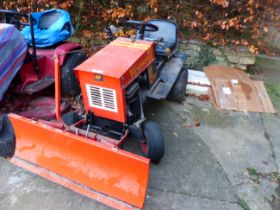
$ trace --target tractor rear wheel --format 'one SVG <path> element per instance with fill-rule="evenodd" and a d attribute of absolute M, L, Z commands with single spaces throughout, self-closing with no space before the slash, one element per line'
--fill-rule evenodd
<path fill-rule="evenodd" d="M 149 121 L 150 122 L 145 122 L 143 128 L 143 134 L 144 138 L 141 142 L 141 149 L 144 154 L 147 158 L 151 159 L 152 162 L 157 163 L 160 161 L 164 154 L 164 141 L 162 133 L 160 128 L 157 123 Z"/>
<path fill-rule="evenodd" d="M 81 92 L 81 89 L 78 81 L 73 71 L 75 67 L 76 67 L 84 61 L 85 61 L 87 57 L 84 53 L 80 52 L 73 52 L 75 53 L 71 53 L 66 59 L 66 60 L 61 69 L 61 87 L 62 95 L 66 96 L 70 96 L 74 97 L 78 96 Z"/>
<path fill-rule="evenodd" d="M 171 91 L 168 96 L 168 99 L 172 101 L 180 103 L 184 101 L 185 97 L 185 95 L 188 79 L 188 70 L 184 68 L 183 69 L 178 76 L 178 77 Z"/>
<path fill-rule="evenodd" d="M 13 127 L 7 115 L 1 115 L 0 118 L 0 157 L 5 158 L 10 158 L 14 155 L 15 149 L 15 136 Z"/>

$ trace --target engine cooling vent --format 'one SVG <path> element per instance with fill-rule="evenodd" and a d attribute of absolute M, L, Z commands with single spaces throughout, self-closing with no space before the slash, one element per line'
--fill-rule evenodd
<path fill-rule="evenodd" d="M 86 86 L 87 94 L 90 106 L 93 107 L 109 111 L 116 112 L 118 111 L 117 104 L 116 96 L 116 92 L 114 89 L 104 88 L 99 86 L 91 85 L 87 84 Z"/>

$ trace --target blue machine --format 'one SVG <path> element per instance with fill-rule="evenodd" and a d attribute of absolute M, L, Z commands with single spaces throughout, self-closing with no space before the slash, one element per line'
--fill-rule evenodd
<path fill-rule="evenodd" d="M 68 12 L 64 10 L 57 9 L 48 10 L 43 12 L 38 12 L 32 13 L 32 17 L 34 20 L 34 28 L 35 42 L 35 46 L 41 48 L 48 47 L 59 43 L 69 38 L 73 33 L 73 28 L 70 16 Z M 22 31 L 22 33 L 26 40 L 29 46 L 33 45 L 32 44 L 31 34 L 30 30 L 31 30 L 30 26 L 26 26 Z"/>

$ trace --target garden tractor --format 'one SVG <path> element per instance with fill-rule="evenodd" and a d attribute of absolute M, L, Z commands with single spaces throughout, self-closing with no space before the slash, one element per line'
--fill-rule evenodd
<path fill-rule="evenodd" d="M 143 109 L 143 103 L 149 98 L 158 100 L 169 99 L 179 102 L 183 102 L 188 78 L 188 73 L 184 66 L 186 55 L 176 51 L 178 42 L 176 23 L 164 20 L 152 20 L 145 22 L 131 20 L 124 22 L 127 26 L 137 30 L 137 36 L 130 38 L 117 38 L 93 55 L 84 61 L 79 60 L 78 56 L 55 50 L 53 52 L 53 65 L 47 67 L 48 71 L 52 72 L 53 83 L 42 88 L 38 91 L 18 91 L 19 81 L 23 75 L 32 75 L 37 66 L 36 62 L 43 55 L 38 53 L 30 62 L 24 63 L 6 92 L 2 104 L 11 104 L 13 108 L 5 108 L 0 119 L 0 156 L 7 159 L 12 163 L 81 194 L 117 209 L 142 208 L 145 200 L 148 181 L 150 161 L 158 163 L 164 155 L 164 140 L 159 126 L 154 122 L 146 120 Z M 131 134 L 138 138 L 144 156 L 140 156 L 124 150 L 122 146 Z M 74 63 L 65 71 L 61 61 L 65 57 L 80 61 Z M 71 103 L 65 95 L 75 96 L 75 102 L 80 104 L 79 109 Z M 36 45 L 31 26 L 31 44 L 36 51 Z M 19 105 L 18 95 L 23 96 L 24 106 Z M 44 107 L 45 102 L 49 105 L 50 109 Z M 76 91 L 72 92 L 73 88 L 81 91 Z"/>
<path fill-rule="evenodd" d="M 81 47 L 79 44 L 64 40 L 72 35 L 73 29 L 69 13 L 63 10 L 53 9 L 42 12 L 36 12 L 29 15 L 15 11 L 9 10 L 0 10 L 0 21 L 9 24 L 1 24 L 2 32 L 1 43 L 9 45 L 2 49 L 3 53 L 11 52 L 7 60 L 0 60 L 2 74 L 0 78 L 2 82 L 6 84 L 6 88 L 0 91 L 0 101 L 15 75 L 15 73 L 19 73 L 19 77 L 15 92 L 27 95 L 33 95 L 53 85 L 54 83 L 54 55 L 59 53 L 60 57 L 59 63 L 62 68 L 61 74 L 62 90 L 64 95 L 72 96 L 76 96 L 80 94 L 80 88 L 76 79 L 73 73 L 73 68 L 75 67 L 86 59 L 86 55 L 80 51 Z M 12 65 L 17 59 L 19 53 L 21 56 L 20 60 L 21 64 L 17 66 L 18 68 L 13 67 L 4 69 L 5 65 L 9 60 Z M 22 21 L 22 17 L 29 21 L 27 23 Z M 17 29 L 23 29 L 20 34 Z M 27 51 L 27 45 L 30 48 Z M 9 78 L 8 82 L 6 78 Z"/>

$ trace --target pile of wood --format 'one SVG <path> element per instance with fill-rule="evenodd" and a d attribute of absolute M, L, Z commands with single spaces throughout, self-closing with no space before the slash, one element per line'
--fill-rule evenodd
<path fill-rule="evenodd" d="M 215 108 L 222 110 L 229 110 L 251 112 L 257 112 L 276 113 L 276 112 L 268 95 L 263 82 L 259 81 L 251 80 L 249 76 L 244 72 L 233 68 L 221 66 L 214 65 L 205 68 L 204 72 L 200 72 L 189 70 L 189 82 L 187 89 L 187 94 L 196 96 L 200 98 L 209 98 L 212 102 Z"/>

